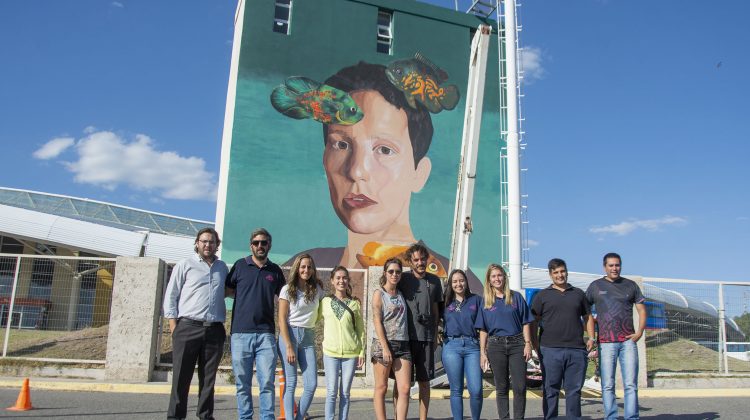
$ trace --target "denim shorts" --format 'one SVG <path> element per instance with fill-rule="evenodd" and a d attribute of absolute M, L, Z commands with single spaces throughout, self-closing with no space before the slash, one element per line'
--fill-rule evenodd
<path fill-rule="evenodd" d="M 401 341 L 395 340 L 393 341 L 388 341 L 388 345 L 394 359 L 401 359 L 411 361 L 412 357 L 410 350 L 410 341 Z M 371 362 L 376 363 L 386 364 L 383 361 L 383 353 L 382 348 L 378 339 L 373 338 L 372 345 Z"/>

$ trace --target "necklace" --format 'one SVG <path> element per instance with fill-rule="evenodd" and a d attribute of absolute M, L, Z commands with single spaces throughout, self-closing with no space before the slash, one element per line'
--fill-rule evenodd
<path fill-rule="evenodd" d="M 399 299 L 398 294 L 398 290 L 396 289 L 392 292 L 389 291 L 382 287 L 383 292 L 389 296 L 392 305 L 398 303 Z"/>
<path fill-rule="evenodd" d="M 457 299 L 456 298 L 455 311 L 457 312 L 461 312 L 461 308 L 463 304 L 465 299 L 460 301 Z"/>

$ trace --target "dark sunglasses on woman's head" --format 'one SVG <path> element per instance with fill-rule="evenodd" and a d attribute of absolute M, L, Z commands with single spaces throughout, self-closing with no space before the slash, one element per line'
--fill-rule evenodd
<path fill-rule="evenodd" d="M 250 243 L 254 246 L 266 246 L 268 245 L 268 241 L 266 240 L 254 240 Z"/>

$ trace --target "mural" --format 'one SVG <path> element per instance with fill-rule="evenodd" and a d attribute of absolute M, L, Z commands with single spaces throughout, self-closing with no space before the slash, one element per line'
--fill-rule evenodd
<path fill-rule="evenodd" d="M 405 25 L 403 41 L 394 40 L 394 55 L 376 53 L 374 37 L 379 7 L 345 0 L 323 0 L 314 7 L 295 1 L 289 35 L 274 33 L 262 21 L 265 2 L 248 2 L 246 6 L 228 162 L 223 162 L 222 176 L 226 176 L 226 201 L 218 206 L 223 218 L 222 258 L 230 262 L 248 253 L 249 233 L 255 227 L 264 226 L 273 234 L 272 260 L 283 265 L 302 251 L 311 254 L 320 268 L 343 265 L 354 269 L 383 264 L 387 258 L 402 255 L 410 243 L 422 241 L 433 253 L 428 270 L 442 277 L 447 275 L 463 121 L 464 104 L 460 86 L 467 84 L 471 29 L 479 23 L 457 13 L 452 22 L 429 15 L 437 8 L 426 6 L 423 15 L 392 12 L 396 35 L 400 21 Z M 497 81 L 488 81 L 473 222 L 472 267 L 482 274 L 487 263 L 499 260 L 499 117 L 497 111 Z M 326 24 L 337 21 L 335 32 Z M 348 19 L 337 19 L 345 12 Z"/>

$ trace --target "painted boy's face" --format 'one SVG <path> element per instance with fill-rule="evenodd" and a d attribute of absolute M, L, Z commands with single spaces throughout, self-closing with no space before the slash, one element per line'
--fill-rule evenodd
<path fill-rule="evenodd" d="M 369 90 L 353 92 L 351 96 L 364 113 L 364 118 L 352 126 L 330 125 L 326 139 L 323 162 L 328 181 L 330 196 L 335 212 L 348 229 L 356 233 L 367 234 L 383 231 L 399 221 L 407 223 L 411 193 L 420 191 L 429 176 L 430 162 L 426 157 L 421 160 L 419 166 L 415 169 L 412 146 L 410 140 L 406 113 L 387 102 L 379 92 Z"/>

